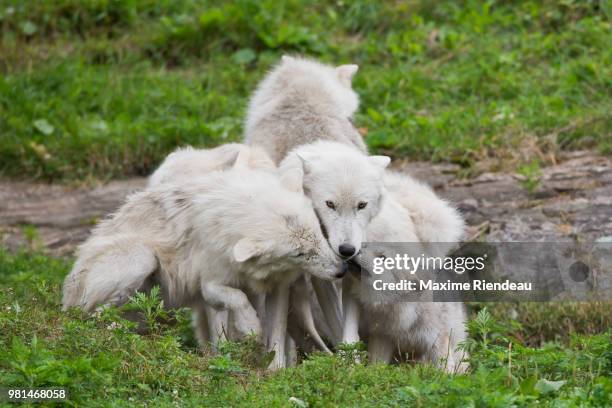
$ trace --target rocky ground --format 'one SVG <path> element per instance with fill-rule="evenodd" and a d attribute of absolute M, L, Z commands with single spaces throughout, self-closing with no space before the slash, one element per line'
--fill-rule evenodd
<path fill-rule="evenodd" d="M 429 183 L 444 197 L 455 203 L 463 213 L 469 225 L 469 239 L 484 238 L 491 241 L 506 240 L 599 240 L 612 241 L 612 159 L 581 150 L 562 156 L 557 164 L 542 169 L 539 186 L 531 192 L 526 189 L 521 176 L 508 173 L 484 173 L 475 178 L 465 179 L 459 177 L 460 168 L 455 165 L 420 162 L 397 162 L 394 167 Z M 0 180 L 0 241 L 3 246 L 15 249 L 21 246 L 38 246 L 55 255 L 70 255 L 77 244 L 84 240 L 97 220 L 116 209 L 129 193 L 143 188 L 147 180 L 143 178 L 131 178 L 89 188 L 16 181 Z"/>

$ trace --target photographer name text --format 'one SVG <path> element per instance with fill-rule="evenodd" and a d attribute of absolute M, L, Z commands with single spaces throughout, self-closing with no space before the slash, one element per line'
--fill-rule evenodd
<path fill-rule="evenodd" d="M 450 281 L 444 282 L 439 282 L 431 280 L 402 280 L 395 282 L 385 282 L 382 280 L 375 280 L 373 283 L 374 290 L 379 291 L 532 291 L 532 282 L 513 282 L 508 280 L 501 282 L 488 282 L 485 280 L 475 280 L 468 282 L 454 282 Z"/>

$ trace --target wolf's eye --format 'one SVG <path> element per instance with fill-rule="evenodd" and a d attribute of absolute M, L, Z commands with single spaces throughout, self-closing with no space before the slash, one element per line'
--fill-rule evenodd
<path fill-rule="evenodd" d="M 301 257 L 305 256 L 305 253 L 299 252 L 301 253 L 299 253 L 293 256 L 297 257 Z"/>
<path fill-rule="evenodd" d="M 363 202 L 359 202 L 357 207 L 359 211 L 363 209 L 367 207 L 365 206 L 369 203 L 361 201 Z"/>
<path fill-rule="evenodd" d="M 331 209 L 334 210 L 335 210 L 335 204 L 331 201 L 329 200 L 325 202 L 326 206 Z"/>

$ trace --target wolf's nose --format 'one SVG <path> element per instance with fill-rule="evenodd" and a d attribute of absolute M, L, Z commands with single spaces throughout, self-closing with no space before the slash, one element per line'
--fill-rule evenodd
<path fill-rule="evenodd" d="M 345 276 L 348 270 L 348 267 L 347 263 L 343 262 L 342 263 L 338 271 L 335 276 L 337 278 L 341 278 Z"/>
<path fill-rule="evenodd" d="M 339 252 L 341 256 L 346 257 L 350 257 L 354 255 L 356 251 L 356 247 L 350 244 L 344 243 L 339 246 Z"/>

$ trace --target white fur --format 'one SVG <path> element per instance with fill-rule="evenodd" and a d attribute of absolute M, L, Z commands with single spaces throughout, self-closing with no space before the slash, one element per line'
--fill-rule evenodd
<path fill-rule="evenodd" d="M 390 160 L 387 156 L 369 156 L 355 148 L 338 142 L 320 140 L 313 143 L 299 146 L 290 152 L 280 165 L 280 172 L 286 172 L 290 169 L 301 169 L 304 174 L 303 181 L 304 192 L 310 198 L 318 218 L 325 231 L 329 244 L 338 255 L 342 256 L 340 248 L 344 245 L 352 246 L 354 253 L 349 258 L 360 250 L 362 241 L 366 240 L 366 229 L 368 224 L 377 214 L 383 199 L 383 180 L 384 170 Z M 342 335 L 342 325 L 341 306 L 338 300 L 338 290 L 333 283 L 312 279 L 312 284 L 323 315 L 318 320 L 321 328 L 320 320 L 325 319 L 331 331 L 325 335 L 335 343 L 339 342 Z M 314 340 L 318 337 L 318 333 L 312 331 L 308 332 Z M 303 316 L 303 321 L 308 321 L 311 316 Z M 304 307 L 295 304 L 295 307 L 305 311 Z M 360 204 L 365 204 L 365 208 L 359 208 Z"/>
<path fill-rule="evenodd" d="M 328 141 L 319 141 L 297 147 L 281 162 L 280 168 L 282 172 L 290 168 L 302 168 L 304 173 L 304 191 L 311 200 L 316 213 L 325 229 L 332 249 L 340 255 L 340 246 L 344 244 L 352 245 L 355 249 L 355 253 L 359 252 L 362 242 L 366 240 L 366 228 L 370 221 L 377 215 L 383 200 L 383 182 L 384 170 L 391 160 L 385 156 L 368 156 L 354 148 L 341 143 Z M 366 208 L 359 209 L 360 202 Z"/>
<path fill-rule="evenodd" d="M 325 240 L 309 201 L 303 194 L 298 170 L 292 169 L 281 178 L 265 170 L 255 170 L 245 165 L 249 159 L 241 160 L 241 153 L 232 169 L 191 177 L 180 182 L 164 181 L 143 192 L 132 195 L 113 217 L 101 223 L 86 242 L 80 246 L 77 260 L 64 285 L 63 309 L 74 306 L 90 311 L 99 305 L 124 303 L 136 290 L 154 282 L 160 285 L 166 305 L 170 307 L 193 306 L 196 311 L 193 322 L 197 326 L 207 319 L 210 330 L 198 330 L 200 338 L 220 328 L 205 317 L 206 310 L 201 301 L 215 308 L 231 311 L 235 331 L 241 335 L 251 332 L 261 333 L 259 318 L 244 292 L 260 293 L 271 292 L 289 285 L 304 271 L 324 279 L 333 279 L 341 269 L 341 264 Z M 282 318 L 287 311 L 281 294 L 276 313 Z"/>
<path fill-rule="evenodd" d="M 175 183 L 187 182 L 192 178 L 216 171 L 226 170 L 237 164 L 251 168 L 269 171 L 276 174 L 277 168 L 267 154 L 262 150 L 256 147 L 249 147 L 242 144 L 231 143 L 208 149 L 195 149 L 191 147 L 180 148 L 169 154 L 155 172 L 149 177 L 148 188 L 155 188 L 167 183 Z M 207 305 L 193 305 L 192 310 L 195 331 L 200 344 L 210 343 L 216 345 L 221 338 L 225 338 L 233 334 L 228 326 L 229 314 L 225 311 L 217 310 Z M 258 316 L 265 316 L 262 310 L 258 311 Z M 243 163 L 236 163 L 240 158 Z"/>
<path fill-rule="evenodd" d="M 333 67 L 308 59 L 285 56 L 282 60 L 266 77 L 259 85 L 249 104 L 245 126 L 245 143 L 262 147 L 272 158 L 278 164 L 292 148 L 318 140 L 332 140 L 356 147 L 366 153 L 366 148 L 361 136 L 351 123 L 352 118 L 359 105 L 358 95 L 351 89 L 351 79 L 359 67 L 355 65 L 344 65 Z"/>
<path fill-rule="evenodd" d="M 390 160 L 384 157 L 368 159 L 365 155 L 367 149 L 360 134 L 353 125 L 352 118 L 359 105 L 358 97 L 351 87 L 352 76 L 359 70 L 357 65 L 328 66 L 312 60 L 285 56 L 259 85 L 250 102 L 245 123 L 245 143 L 262 147 L 278 163 L 284 159 L 282 167 L 293 166 L 302 167 L 306 175 L 305 192 L 312 200 L 320 221 L 329 234 L 328 240 L 337 254 L 341 244 L 350 244 L 358 251 L 365 236 L 364 230 L 369 218 L 374 217 L 379 200 L 380 172 Z M 333 332 L 329 334 L 338 342 L 341 336 L 341 319 L 340 304 L 334 301 L 337 291 L 333 284 L 312 279 L 312 283 L 322 310 Z M 361 197 L 371 200 L 368 210 L 353 214 L 353 209 Z M 337 213 L 331 213 L 325 204 L 328 199 L 337 200 Z M 341 184 L 346 185 L 348 194 L 329 193 Z M 334 145 L 317 144 L 321 141 L 338 142 Z M 294 305 L 299 310 L 310 310 L 302 305 Z M 326 180 L 325 184 L 318 184 L 315 179 Z M 310 332 L 311 337 L 317 339 L 318 333 Z M 309 321 L 309 317 L 305 315 L 303 321 Z M 305 146 L 314 142 L 313 146 Z"/>
<path fill-rule="evenodd" d="M 232 143 L 209 149 L 195 149 L 191 147 L 180 148 L 169 154 L 159 167 L 149 178 L 148 187 L 158 186 L 163 183 L 189 180 L 190 178 L 195 177 L 215 171 L 226 170 L 233 166 L 240 153 L 248 153 L 242 157 L 248 157 L 248 167 L 255 169 L 268 170 L 272 172 L 276 172 L 276 167 L 267 154 L 262 150 L 256 147 L 248 147 L 242 144 Z"/>
<path fill-rule="evenodd" d="M 390 362 L 394 354 L 410 358 L 414 357 L 440 365 L 450 372 L 462 372 L 468 367 L 462 361 L 462 355 L 457 349 L 458 344 L 466 338 L 465 327 L 466 317 L 463 304 L 458 303 L 410 302 L 396 303 L 372 303 L 361 301 L 360 296 L 359 282 L 352 278 L 345 281 L 344 303 L 345 317 L 343 340 L 350 343 L 359 340 L 358 328 L 363 326 L 368 334 L 368 348 L 371 360 Z M 423 253 L 434 256 L 444 256 L 450 246 L 436 243 L 454 243 L 461 239 L 464 229 L 464 223 L 457 211 L 440 198 L 427 186 L 405 175 L 388 171 L 385 176 L 385 187 L 387 191 L 387 198 L 378 216 L 373 219 L 368 228 L 368 242 L 404 242 L 421 243 Z M 382 254 L 365 250 L 355 259 L 361 266 L 367 268 L 372 264 L 372 258 Z M 397 279 L 410 277 L 398 275 Z"/>
<path fill-rule="evenodd" d="M 242 165 L 261 170 L 276 172 L 277 168 L 266 153 L 256 146 L 249 147 L 241 144 L 230 144 L 211 149 L 180 149 L 169 155 L 152 176 L 149 181 L 149 188 L 167 182 L 179 182 L 188 180 L 192 177 L 214 171 L 225 169 L 233 165 L 242 157 L 249 158 Z M 276 352 L 271 365 L 272 369 L 284 367 L 283 354 L 285 339 L 286 316 L 278 313 L 278 308 L 285 309 L 284 303 L 288 296 L 289 288 L 280 287 L 269 294 L 268 305 L 262 307 L 258 314 L 265 319 L 264 335 L 266 344 L 269 350 Z M 218 343 L 219 338 L 228 334 L 227 314 L 220 316 L 218 312 L 204 306 L 203 310 L 207 318 L 215 322 L 210 325 L 216 327 L 208 332 L 208 341 L 214 344 Z M 297 167 L 287 169 L 280 174 L 281 182 L 296 192 L 303 192 L 303 170 Z M 241 241 L 234 249 L 234 255 L 240 258 L 249 256 L 249 252 L 254 246 L 247 246 L 248 241 Z M 314 329 L 314 325 L 307 326 L 312 337 L 316 338 L 319 334 Z M 202 312 L 194 314 L 194 320 L 201 319 Z M 266 302 L 261 294 L 256 303 Z M 248 151 L 248 155 L 240 154 Z M 295 307 L 304 307 L 296 304 Z"/>
<path fill-rule="evenodd" d="M 359 251 L 362 241 L 420 241 L 429 252 L 440 248 L 426 242 L 457 241 L 463 229 L 463 223 L 460 217 L 428 188 L 410 179 L 389 172 L 385 177 L 386 188 L 382 186 L 383 171 L 390 160 L 382 157 L 368 158 L 363 155 L 366 151 L 363 142 L 348 120 L 358 108 L 358 100 L 351 88 L 350 78 L 358 70 L 356 66 L 329 67 L 308 60 L 285 57 L 260 85 L 250 103 L 245 128 L 245 142 L 263 147 L 278 162 L 282 160 L 281 168 L 301 167 L 304 173 L 304 190 L 311 199 L 318 217 L 326 231 L 331 247 L 338 253 L 340 244 L 351 244 Z M 351 342 L 359 340 L 358 327 L 362 307 L 367 308 L 371 332 L 369 347 L 373 360 L 390 361 L 394 345 L 399 342 L 404 352 L 412 351 L 431 361 L 440 361 L 444 343 L 452 349 L 465 336 L 463 325 L 465 318 L 461 305 L 443 304 L 424 304 L 384 305 L 377 308 L 361 304 L 349 281 L 345 281 L 344 300 L 344 340 Z M 331 318 L 337 315 L 338 293 L 333 285 L 313 279 L 313 285 L 326 318 L 330 322 L 338 321 Z M 301 319 L 308 323 L 310 310 L 300 305 Z M 417 312 L 426 314 L 425 322 L 411 318 Z M 368 202 L 365 209 L 357 210 L 359 201 Z M 388 188 L 392 197 L 387 201 L 382 199 Z M 459 363 L 452 360 L 453 354 L 448 361 L 447 368 Z M 437 312 L 444 312 L 446 317 L 437 318 Z M 434 338 L 435 328 L 439 336 Z"/>

